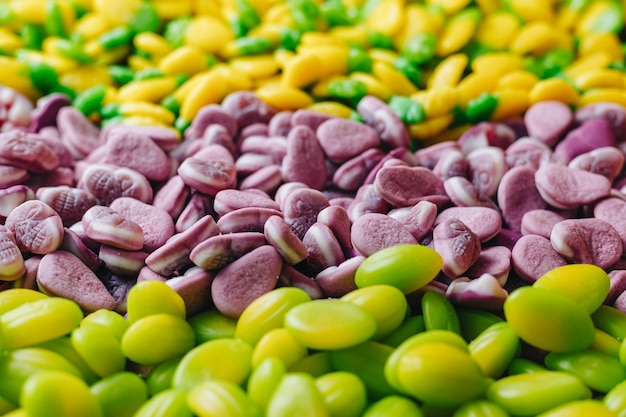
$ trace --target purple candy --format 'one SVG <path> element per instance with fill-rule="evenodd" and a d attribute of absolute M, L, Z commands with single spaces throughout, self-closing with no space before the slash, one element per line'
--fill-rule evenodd
<path fill-rule="evenodd" d="M 317 128 L 316 133 L 320 144 L 327 158 L 334 163 L 340 163 L 356 156 L 369 149 L 379 146 L 380 142 L 380 138 L 375 130 L 368 125 L 345 119 L 335 118 L 324 122 Z"/>

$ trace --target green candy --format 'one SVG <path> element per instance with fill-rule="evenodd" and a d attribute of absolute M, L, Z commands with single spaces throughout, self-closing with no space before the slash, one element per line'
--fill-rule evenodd
<path fill-rule="evenodd" d="M 101 377 L 111 375 L 124 370 L 126 363 L 126 358 L 121 348 L 120 341 L 113 332 L 106 327 L 99 325 L 82 326 L 74 330 L 71 335 L 71 342 L 73 347 L 85 361 L 93 371 Z"/>
<path fill-rule="evenodd" d="M 19 34 L 21 38 L 24 43 L 24 47 L 28 49 L 35 50 L 41 50 L 42 43 L 45 37 L 45 32 L 44 28 L 40 25 L 32 23 L 25 23 L 21 25 L 19 30 Z"/>
<path fill-rule="evenodd" d="M 410 60 L 405 57 L 399 56 L 393 63 L 394 68 L 399 71 L 416 86 L 420 86 L 422 78 L 421 72 L 418 67 L 412 64 Z"/>
<path fill-rule="evenodd" d="M 62 356 L 66 359 L 79 370 L 82 377 L 88 384 L 92 384 L 100 379 L 100 376 L 94 372 L 85 360 L 76 350 L 72 345 L 71 338 L 70 336 L 65 336 L 42 343 L 36 346 L 56 353 Z"/>
<path fill-rule="evenodd" d="M 159 364 L 152 368 L 152 369 L 146 378 L 146 382 L 149 395 L 152 396 L 156 394 L 172 388 L 172 383 L 174 374 L 182 358 L 180 357 L 176 357 Z"/>
<path fill-rule="evenodd" d="M 135 373 L 127 372 L 121 372 L 102 379 L 91 386 L 90 389 L 98 401 L 103 412 L 103 417 L 132 417 L 137 410 L 148 400 L 148 394 L 146 385 L 142 378 Z"/>
<path fill-rule="evenodd" d="M 352 373 L 340 371 L 328 373 L 315 379 L 315 385 L 322 396 L 330 417 L 360 417 L 367 404 L 367 392 L 364 384 L 359 377 Z"/>
<path fill-rule="evenodd" d="M 592 394 L 579 378 L 571 374 L 559 371 L 539 371 L 537 372 L 507 376 L 494 382 L 487 388 L 485 396 L 490 401 L 499 405 L 512 415 L 519 416 L 534 416 L 558 406 L 573 401 L 589 398 Z"/>
<path fill-rule="evenodd" d="M 452 408 L 480 398 L 487 388 L 488 380 L 482 373 L 478 365 L 465 350 L 446 343 L 432 342 L 418 345 L 404 352 L 398 360 L 398 365 L 394 372 L 397 382 L 403 391 L 426 404 L 438 407 Z"/>
<path fill-rule="evenodd" d="M 126 84 L 134 79 L 134 73 L 132 69 L 124 66 L 118 65 L 113 65 L 108 67 L 109 73 L 112 79 L 116 84 L 121 86 Z"/>
<path fill-rule="evenodd" d="M 532 360 L 518 357 L 515 357 L 511 362 L 506 372 L 509 375 L 514 375 L 527 373 L 531 373 L 540 371 L 544 371 L 547 369 Z"/>
<path fill-rule="evenodd" d="M 423 417 L 424 414 L 416 403 L 408 398 L 396 395 L 389 395 L 375 402 L 368 407 L 362 417 Z"/>
<path fill-rule="evenodd" d="M 578 304 L 568 297 L 548 289 L 528 286 L 518 288 L 510 293 L 504 304 L 504 314 L 508 322 L 521 339 L 534 346 L 548 351 L 561 352 L 574 352 L 588 348 L 593 342 L 595 331 L 594 325 L 589 315 L 582 306 Z"/>
<path fill-rule="evenodd" d="M 463 307 L 456 307 L 455 310 L 458 316 L 461 329 L 461 334 L 466 341 L 471 341 L 493 324 L 504 321 L 500 316 L 488 311 Z"/>
<path fill-rule="evenodd" d="M 457 313 L 449 300 L 442 293 L 432 290 L 428 290 L 424 292 L 421 303 L 422 311 L 426 330 L 448 330 L 455 333 L 460 334 L 460 324 Z"/>
<path fill-rule="evenodd" d="M 46 5 L 47 17 L 45 24 L 45 29 L 48 35 L 52 36 L 63 37 L 67 36 L 67 34 L 63 19 L 62 11 L 57 2 L 53 0 L 48 0 Z"/>
<path fill-rule="evenodd" d="M 365 50 L 359 47 L 351 47 L 348 52 L 348 73 L 357 72 L 366 72 L 368 73 L 372 71 L 372 60 Z"/>
<path fill-rule="evenodd" d="M 187 393 L 184 391 L 176 389 L 170 389 L 159 393 L 152 397 L 140 407 L 140 408 L 134 415 L 134 417 L 192 417 L 194 416 L 187 403 Z"/>
<path fill-rule="evenodd" d="M 359 80 L 348 79 L 344 80 L 334 80 L 329 83 L 327 87 L 327 91 L 330 96 L 349 100 L 358 101 L 367 94 L 367 88 L 365 84 Z"/>
<path fill-rule="evenodd" d="M 331 27 L 336 26 L 343 26 L 351 24 L 351 20 L 348 14 L 347 10 L 345 6 L 341 1 L 337 0 L 331 0 L 327 1 L 320 5 L 319 10 L 321 16 Z"/>
<path fill-rule="evenodd" d="M 239 51 L 243 55 L 251 55 L 260 54 L 264 53 L 268 51 L 272 48 L 272 43 L 270 39 L 263 37 L 251 36 L 247 36 L 238 38 L 235 42 Z"/>
<path fill-rule="evenodd" d="M 235 336 L 237 321 L 223 314 L 216 310 L 210 310 L 196 315 L 189 319 L 189 323 L 192 327 L 196 336 L 196 344 L 200 344 L 210 340 L 213 340 L 223 338 L 231 338 Z"/>
<path fill-rule="evenodd" d="M 262 361 L 252 372 L 247 382 L 247 392 L 249 397 L 261 410 L 265 411 L 273 393 L 287 371 L 283 362 L 276 357 L 271 357 Z"/>
<path fill-rule="evenodd" d="M 616 308 L 608 305 L 601 305 L 591 316 L 594 324 L 596 328 L 607 333 L 620 341 L 626 340 L 626 315 Z"/>
<path fill-rule="evenodd" d="M 376 333 L 376 320 L 367 310 L 352 303 L 336 299 L 320 299 L 295 306 L 286 313 L 284 319 L 284 326 L 295 339 L 303 345 L 310 348 L 320 350 L 327 350 L 342 349 L 357 345 L 371 338 Z"/>
<path fill-rule="evenodd" d="M 397 347 L 410 337 L 418 333 L 424 332 L 425 330 L 424 318 L 420 315 L 416 315 L 407 318 L 392 332 L 387 336 L 380 340 L 383 343 L 392 347 Z"/>
<path fill-rule="evenodd" d="M 287 373 L 281 380 L 270 399 L 269 402 L 266 415 L 274 417 L 291 417 L 295 416 L 304 417 L 328 417 L 328 412 L 324 404 L 323 398 L 316 386 L 314 378 L 308 374 L 300 373 Z"/>
<path fill-rule="evenodd" d="M 547 368 L 553 370 L 568 372 L 578 377 L 592 390 L 604 393 L 609 391 L 626 378 L 626 370 L 618 359 L 592 350 L 579 351 L 581 352 L 563 353 L 551 352 L 544 358 L 544 362 Z"/>
<path fill-rule="evenodd" d="M 413 292 L 425 286 L 437 276 L 443 265 L 443 260 L 437 252 L 427 246 L 419 245 L 399 245 L 380 250 L 364 260 L 355 273 L 355 283 L 359 288 L 379 284 L 386 284 L 394 286 L 406 294 Z"/>
<path fill-rule="evenodd" d="M 221 380 L 211 380 L 200 383 L 191 390 L 188 395 L 188 403 L 192 412 L 199 416 L 241 417 L 253 417 L 261 415 L 257 407 L 247 396 L 241 387 L 233 382 Z"/>
<path fill-rule="evenodd" d="M 385 34 L 378 32 L 369 31 L 367 34 L 369 44 L 372 48 L 376 48 L 392 50 L 395 48 L 393 38 Z"/>
<path fill-rule="evenodd" d="M 186 314 L 186 309 L 184 301 L 180 295 L 165 283 L 157 280 L 146 280 L 138 283 L 130 289 L 127 299 L 127 317 L 129 322 L 132 323 L 153 314 L 168 314 L 185 320 Z"/>
<path fill-rule="evenodd" d="M 508 417 L 509 415 L 502 407 L 494 403 L 484 400 L 475 400 L 477 401 L 470 402 L 458 408 L 454 413 L 452 417 Z"/>
<path fill-rule="evenodd" d="M 93 325 L 100 325 L 105 327 L 119 340 L 120 340 L 130 324 L 125 318 L 115 311 L 100 309 L 85 316 L 80 325 L 82 326 Z"/>
<path fill-rule="evenodd" d="M 111 49 L 122 46 L 130 44 L 134 35 L 134 33 L 132 29 L 126 26 L 120 26 L 102 34 L 98 39 L 100 43 L 104 49 Z"/>
<path fill-rule="evenodd" d="M 469 101 L 465 112 L 465 116 L 468 121 L 475 124 L 481 121 L 489 120 L 491 116 L 497 107 L 498 103 L 498 99 L 494 95 L 484 92 L 476 98 Z"/>
<path fill-rule="evenodd" d="M 521 347 L 519 338 L 509 324 L 505 322 L 494 323 L 468 344 L 470 355 L 479 365 L 486 376 L 492 378 L 498 378 L 503 374 L 515 356 L 518 355 Z"/>
<path fill-rule="evenodd" d="M 414 124 L 423 121 L 426 117 L 425 111 L 422 105 L 416 101 L 408 97 L 400 96 L 392 96 L 388 104 L 391 110 L 406 124 Z"/>
<path fill-rule="evenodd" d="M 436 51 L 437 39 L 435 35 L 431 33 L 421 33 L 412 37 L 406 41 L 401 51 L 401 55 L 405 57 L 415 65 L 421 65 L 426 63 L 434 58 Z"/>
<path fill-rule="evenodd" d="M 320 376 L 332 371 L 333 369 L 330 358 L 330 352 L 323 351 L 321 352 L 317 352 L 307 355 L 291 365 L 287 369 L 288 372 L 301 372 L 306 373 L 314 377 Z"/>
<path fill-rule="evenodd" d="M 145 32 L 157 32 L 161 25 L 161 21 L 158 12 L 152 4 L 148 2 L 143 2 L 132 17 L 129 22 L 131 30 L 136 33 Z"/>
<path fill-rule="evenodd" d="M 173 46 L 171 47 L 178 48 L 184 44 L 185 32 L 190 19 L 189 17 L 182 17 L 169 21 L 165 26 L 163 35 L 168 42 Z"/>

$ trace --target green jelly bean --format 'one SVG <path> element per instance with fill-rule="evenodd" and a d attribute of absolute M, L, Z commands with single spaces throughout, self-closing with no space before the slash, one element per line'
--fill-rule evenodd
<path fill-rule="evenodd" d="M 64 357 L 79 370 L 82 377 L 88 384 L 92 384 L 101 378 L 100 376 L 94 372 L 85 360 L 76 350 L 72 345 L 71 338 L 70 336 L 65 336 L 36 345 L 36 347 L 42 348 L 56 353 Z"/>
<path fill-rule="evenodd" d="M 260 18 L 258 14 L 252 5 L 246 0 L 236 0 L 236 4 L 238 12 L 238 19 L 240 19 L 242 25 L 245 29 L 244 35 L 249 30 L 259 25 L 260 23 Z"/>
<path fill-rule="evenodd" d="M 422 105 L 416 101 L 408 97 L 400 96 L 392 96 L 388 104 L 392 111 L 406 124 L 411 124 L 418 123 L 424 120 L 426 117 L 425 111 Z"/>
<path fill-rule="evenodd" d="M 275 390 L 269 401 L 267 409 L 267 415 L 274 417 L 290 417 L 294 416 L 309 417 L 328 417 L 328 411 L 325 406 L 322 396 L 317 388 L 313 377 L 305 373 L 287 373 L 282 379 Z"/>
<path fill-rule="evenodd" d="M 148 398 L 148 393 L 146 385 L 143 379 L 135 373 L 127 372 L 122 372 L 106 377 L 97 382 L 89 388 L 98 401 L 103 413 L 103 417 L 132 417 L 134 414 Z"/>
<path fill-rule="evenodd" d="M 615 338 L 607 333 L 600 330 L 596 329 L 593 343 L 591 344 L 590 349 L 600 352 L 613 357 L 619 358 L 621 343 Z"/>
<path fill-rule="evenodd" d="M 333 369 L 330 358 L 331 356 L 329 352 L 318 352 L 307 355 L 287 368 L 288 372 L 301 372 L 306 373 L 314 377 L 317 377 L 332 371 Z"/>
<path fill-rule="evenodd" d="M 610 287 L 610 279 L 607 273 L 600 267 L 590 264 L 570 264 L 552 269 L 539 278 L 533 283 L 533 287 L 537 287 L 555 291 L 567 296 L 583 307 L 588 314 L 592 314 L 606 299 L 608 295 Z"/>
<path fill-rule="evenodd" d="M 578 304 L 568 297 L 552 290 L 536 287 L 527 286 L 518 288 L 511 292 L 504 304 L 504 312 L 506 319 L 521 339 L 534 346 L 548 351 L 563 352 L 573 352 L 588 348 L 593 341 L 595 332 L 594 325 L 589 315 L 582 306 Z"/>
<path fill-rule="evenodd" d="M 492 383 L 486 390 L 486 398 L 502 407 L 510 414 L 517 416 L 534 416 L 560 405 L 573 401 L 590 398 L 591 393 L 579 378 L 566 372 L 547 370 L 504 377 Z"/>
<path fill-rule="evenodd" d="M 211 380 L 200 383 L 191 390 L 188 395 L 188 403 L 192 412 L 199 416 L 216 417 L 249 417 L 262 416 L 256 406 L 247 396 L 241 387 L 232 382 L 223 380 Z"/>
<path fill-rule="evenodd" d="M 333 351 L 329 353 L 331 363 L 333 368 L 338 371 L 343 371 L 352 373 L 358 376 L 365 385 L 368 393 L 370 397 L 378 399 L 390 395 L 398 393 L 388 382 L 385 376 L 385 365 L 394 351 L 391 347 L 378 342 L 368 341 L 359 345 L 345 349 Z"/>
<path fill-rule="evenodd" d="M 489 120 L 491 116 L 497 107 L 498 103 L 498 98 L 491 94 L 484 92 L 477 97 L 469 101 L 465 113 L 466 119 L 471 123 L 477 123 L 481 121 Z"/>
<path fill-rule="evenodd" d="M 249 304 L 238 319 L 235 331 L 235 337 L 243 340 L 251 345 L 255 345 L 266 332 L 275 328 L 282 327 L 285 314 L 294 307 L 300 304 L 312 301 L 311 297 L 303 290 L 293 287 L 281 287 L 267 293 L 259 297 Z"/>
<path fill-rule="evenodd" d="M 420 65 L 425 64 L 434 58 L 436 51 L 437 39 L 434 34 L 425 32 L 416 35 L 407 40 L 401 50 L 401 55 L 408 59 L 412 63 L 419 66 Z"/>
<path fill-rule="evenodd" d="M 461 406 L 455 411 L 452 417 L 507 417 L 510 415 L 500 406 L 487 400 L 476 400 Z"/>
<path fill-rule="evenodd" d="M 506 370 L 515 356 L 519 354 L 521 347 L 519 338 L 509 324 L 505 322 L 494 323 L 468 344 L 470 355 L 479 365 L 485 376 L 492 378 L 499 378 Z"/>
<path fill-rule="evenodd" d="M 416 66 L 412 64 L 410 60 L 400 55 L 393 63 L 394 68 L 400 72 L 416 86 L 421 86 L 422 76 L 420 69 Z"/>
<path fill-rule="evenodd" d="M 110 310 L 100 309 L 85 316 L 80 325 L 85 326 L 100 325 L 105 327 L 119 340 L 120 340 L 130 325 L 128 321 L 121 316 L 120 314 Z"/>
<path fill-rule="evenodd" d="M 626 315 L 616 308 L 608 305 L 601 305 L 591 316 L 594 324 L 596 328 L 605 332 L 617 339 L 619 341 L 623 341 L 626 337 Z"/>
<path fill-rule="evenodd" d="M 295 51 L 300 42 L 301 32 L 297 30 L 288 28 L 281 28 L 280 33 L 280 48 L 287 49 L 285 50 Z"/>
<path fill-rule="evenodd" d="M 624 9 L 622 3 L 612 2 L 608 2 L 607 7 L 602 14 L 598 16 L 592 27 L 592 31 L 600 33 L 608 32 L 619 33 L 624 26 Z"/>
<path fill-rule="evenodd" d="M 421 303 L 422 312 L 424 319 L 426 330 L 448 330 L 460 335 L 460 324 L 457 313 L 449 300 L 442 293 L 432 290 L 428 290 L 424 292 Z"/>
<path fill-rule="evenodd" d="M 385 34 L 379 32 L 369 31 L 367 34 L 368 42 L 371 47 L 374 48 L 393 50 L 395 49 L 393 38 Z"/>
<path fill-rule="evenodd" d="M 291 0 L 289 3 L 290 7 L 291 17 L 298 29 L 302 31 L 316 31 L 316 23 L 315 21 L 319 13 L 317 5 L 312 0 Z"/>
<path fill-rule="evenodd" d="M 191 125 L 191 121 L 185 120 L 179 117 L 180 118 L 177 118 L 174 124 L 175 129 L 176 129 L 182 133 L 183 132 Z"/>
<path fill-rule="evenodd" d="M 545 366 L 549 369 L 554 370 L 568 372 L 578 377 L 591 389 L 598 392 L 605 393 L 609 391 L 615 386 L 626 378 L 626 370 L 618 359 L 592 350 L 579 351 L 581 352 L 564 353 L 550 352 L 544 359 Z"/>
<path fill-rule="evenodd" d="M 120 104 L 118 103 L 111 103 L 104 105 L 100 110 L 100 116 L 105 119 L 112 119 L 112 118 L 120 116 L 119 111 Z"/>
<path fill-rule="evenodd" d="M 65 57 L 73 60 L 81 64 L 88 64 L 92 63 L 93 59 L 83 50 L 81 45 L 75 42 L 70 41 L 65 39 L 58 39 L 56 44 L 57 52 L 61 55 Z"/>
<path fill-rule="evenodd" d="M 414 348 L 424 344 L 435 343 L 444 343 L 469 352 L 466 342 L 456 333 L 446 330 L 432 330 L 414 335 L 398 346 L 390 355 L 384 366 L 384 372 L 385 378 L 395 390 L 404 391 L 398 380 L 397 375 L 399 368 L 400 360 L 406 353 Z"/>
<path fill-rule="evenodd" d="M 0 415 L 5 415 L 10 412 L 17 409 L 17 406 L 3 397 L 1 395 L 0 397 Z"/>
<path fill-rule="evenodd" d="M 76 417 L 99 417 L 103 416 L 102 410 L 95 396 L 84 381 L 74 375 L 56 371 L 44 371 L 33 375 L 24 384 L 20 398 L 20 404 L 29 417 L 46 417 L 53 416 Z"/>
<path fill-rule="evenodd" d="M 622 381 L 611 389 L 603 398 L 603 403 L 613 412 L 621 417 L 626 415 L 626 381 Z"/>
<path fill-rule="evenodd" d="M 165 26 L 163 34 L 164 38 L 173 46 L 171 47 L 178 48 L 184 44 L 185 32 L 190 19 L 189 17 L 181 17 L 169 21 Z"/>
<path fill-rule="evenodd" d="M 169 314 L 185 320 L 186 314 L 186 309 L 184 301 L 180 295 L 168 285 L 161 281 L 153 280 L 146 280 L 138 283 L 132 287 L 127 296 L 127 317 L 130 323 L 136 322 L 140 319 L 153 314 Z"/>
<path fill-rule="evenodd" d="M 196 344 L 200 344 L 210 340 L 220 339 L 221 338 L 231 338 L 235 337 L 237 322 L 238 321 L 225 315 L 216 310 L 212 310 L 197 314 L 189 319 L 189 323 L 192 327 L 196 336 Z"/>
<path fill-rule="evenodd" d="M 465 340 L 469 342 L 477 337 L 481 333 L 493 324 L 504 321 L 501 317 L 491 312 L 484 310 L 480 310 L 472 308 L 462 307 L 455 307 L 459 319 L 461 330 L 461 334 Z"/>
<path fill-rule="evenodd" d="M 280 328 L 271 330 L 264 335 L 254 348 L 252 359 L 252 366 L 255 367 L 266 358 L 271 357 L 276 357 L 283 361 L 287 367 L 288 367 L 307 356 L 308 352 L 307 348 L 297 341 L 287 329 L 283 328 Z"/>
<path fill-rule="evenodd" d="M 192 328 L 184 319 L 168 314 L 153 314 L 135 321 L 124 334 L 121 341 L 122 352 L 132 361 L 145 365 L 155 365 L 188 352 L 195 345 L 195 335 Z"/>
<path fill-rule="evenodd" d="M 532 360 L 518 357 L 515 357 L 511 362 L 506 372 L 509 375 L 514 375 L 526 373 L 531 373 L 540 371 L 544 371 L 547 369 Z"/>
<path fill-rule="evenodd" d="M 312 349 L 325 350 L 341 349 L 357 345 L 371 338 L 376 333 L 376 321 L 370 312 L 352 303 L 336 299 L 320 299 L 300 304 L 290 309 L 284 316 L 284 327 L 303 345 Z"/>
<path fill-rule="evenodd" d="M 347 79 L 343 80 L 335 80 L 328 83 L 327 91 L 330 96 L 342 99 L 346 99 L 354 101 L 358 101 L 367 94 L 367 88 L 365 84 L 358 80 Z"/>
<path fill-rule="evenodd" d="M 114 82 L 118 85 L 124 85 L 133 80 L 134 78 L 134 73 L 132 69 L 124 66 L 118 65 L 113 65 L 108 67 L 109 74 Z"/>
<path fill-rule="evenodd" d="M 352 373 L 341 371 L 335 371 L 319 377 L 315 380 L 315 385 L 322 396 L 327 410 L 330 417 L 360 417 L 362 414 L 367 404 L 367 392 L 364 384 L 359 377 Z"/>
<path fill-rule="evenodd" d="M 147 32 L 157 32 L 161 26 L 161 21 L 158 12 L 152 4 L 148 2 L 144 2 L 139 6 L 134 14 L 129 21 L 130 28 L 134 33 Z"/>
<path fill-rule="evenodd" d="M 176 389 L 169 389 L 155 395 L 145 402 L 134 415 L 134 417 L 193 417 L 194 415 L 187 403 L 187 392 Z"/>
<path fill-rule="evenodd" d="M 104 377 L 124 370 L 126 363 L 126 358 L 120 344 L 120 340 L 106 327 L 99 325 L 93 325 L 91 326 L 82 326 L 74 330 L 71 335 L 71 343 L 74 348 L 94 372 L 96 372 L 99 376 Z"/>
<path fill-rule="evenodd" d="M 539 415 L 538 417 L 586 417 L 590 416 L 599 417 L 615 417 L 615 414 L 601 402 L 596 400 L 583 400 L 579 401 L 575 401 L 555 408 Z"/>
<path fill-rule="evenodd" d="M 28 23 L 24 22 L 21 26 L 19 30 L 19 35 L 23 42 L 25 48 L 33 50 L 41 50 L 43 40 L 46 36 L 45 31 L 42 25 L 32 23 Z"/>
<path fill-rule="evenodd" d="M 148 388 L 148 392 L 151 396 L 169 389 L 172 387 L 173 376 L 182 358 L 180 357 L 176 357 L 163 362 L 153 367 L 150 371 L 146 378 L 146 383 Z"/>
<path fill-rule="evenodd" d="M 239 37 L 235 42 L 239 51 L 241 55 L 252 55 L 265 53 L 271 49 L 273 45 L 270 39 L 264 37 L 252 36 Z"/>
<path fill-rule="evenodd" d="M 426 331 L 423 316 L 417 315 L 406 318 L 401 325 L 388 335 L 380 340 L 384 344 L 394 347 L 397 347 L 411 336 Z"/>
<path fill-rule="evenodd" d="M 261 410 L 265 412 L 270 399 L 274 391 L 287 371 L 283 362 L 277 358 L 271 357 L 262 361 L 252 372 L 247 382 L 247 392 L 249 397 L 257 406 Z"/>
<path fill-rule="evenodd" d="M 346 294 L 340 299 L 359 306 L 363 308 L 373 316 L 376 322 L 376 331 L 373 336 L 373 339 L 378 340 L 385 337 L 398 328 L 406 316 L 408 309 L 408 305 L 405 295 L 395 287 L 388 285 L 374 285 L 357 289 Z"/>
<path fill-rule="evenodd" d="M 67 32 L 65 27 L 62 13 L 61 9 L 59 5 L 56 1 L 51 1 L 49 0 L 46 5 L 47 18 L 44 25 L 46 31 L 49 36 L 63 37 L 67 36 Z"/>
<path fill-rule="evenodd" d="M 358 288 L 379 284 L 386 284 L 394 286 L 406 294 L 413 292 L 425 286 L 437 276 L 443 265 L 443 260 L 437 252 L 427 246 L 419 245 L 400 245 L 383 249 L 366 258 L 355 273 L 355 283 Z"/>
<path fill-rule="evenodd" d="M 373 62 L 371 58 L 368 54 L 363 48 L 357 47 L 351 47 L 348 52 L 348 73 L 357 72 L 366 72 L 368 73 L 372 71 L 372 66 Z"/>
<path fill-rule="evenodd" d="M 133 80 L 138 81 L 149 79 L 158 78 L 163 77 L 163 73 L 157 68 L 146 68 L 148 69 L 141 70 L 134 73 L 134 77 Z"/>
<path fill-rule="evenodd" d="M 172 387 L 189 391 L 196 385 L 206 380 L 218 378 L 240 384 L 248 377 L 252 369 L 252 347 L 244 341 L 237 339 L 219 339 L 206 342 L 190 350 L 183 357 L 173 376 Z"/>
<path fill-rule="evenodd" d="M 563 48 L 556 48 L 547 52 L 538 59 L 537 63 L 542 69 L 542 78 L 548 78 L 556 76 L 567 66 L 574 61 L 574 54 L 570 50 Z"/>
<path fill-rule="evenodd" d="M 362 417 L 423 417 L 424 415 L 422 411 L 416 403 L 408 398 L 396 395 L 389 395 L 373 403 L 368 407 Z"/>
<path fill-rule="evenodd" d="M 335 0 L 327 1 L 320 5 L 319 9 L 320 15 L 331 27 L 338 26 L 343 26 L 351 24 L 351 20 L 348 14 L 347 10 L 345 6 L 341 1 Z"/>
<path fill-rule="evenodd" d="M 0 396 L 17 405 L 19 401 L 20 392 L 24 384 L 32 375 L 45 371 L 57 371 L 74 375 L 79 378 L 83 377 L 79 369 L 64 357 L 57 353 L 42 348 L 31 347 L 6 351 L 0 356 Z"/>
<path fill-rule="evenodd" d="M 232 32 L 235 37 L 238 38 L 242 37 L 246 35 L 248 31 L 248 29 L 245 24 L 241 17 L 238 16 L 233 18 L 229 21 L 229 25 Z"/>
<path fill-rule="evenodd" d="M 24 304 L 34 301 L 49 298 L 46 294 L 38 291 L 25 288 L 11 288 L 11 289 L 0 291 L 0 315 L 5 313 Z"/>
<path fill-rule="evenodd" d="M 435 342 L 418 345 L 404 352 L 398 360 L 398 365 L 394 372 L 397 382 L 403 391 L 426 404 L 432 405 L 436 407 L 456 407 L 481 397 L 488 385 L 488 381 L 482 373 L 478 365 L 465 350 L 446 343 Z"/>
<path fill-rule="evenodd" d="M 174 96 L 167 96 L 161 101 L 160 105 L 173 113 L 177 115 L 180 113 L 180 104 Z"/>
<path fill-rule="evenodd" d="M 106 94 L 106 87 L 102 85 L 98 85 L 85 90 L 77 95 L 71 104 L 84 115 L 88 117 L 95 113 L 99 112 Z"/>
<path fill-rule="evenodd" d="M 0 316 L 0 333 L 5 347 L 11 349 L 32 345 L 66 335 L 78 326 L 83 317 L 83 313 L 79 306 L 73 301 L 58 297 L 48 297 L 23 304 L 5 313 Z"/>

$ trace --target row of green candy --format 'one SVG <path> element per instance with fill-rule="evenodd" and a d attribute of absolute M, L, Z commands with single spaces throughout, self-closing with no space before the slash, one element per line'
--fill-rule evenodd
<path fill-rule="evenodd" d="M 435 140 L 454 138 L 471 124 L 483 120 L 497 120 L 520 115 L 533 103 L 552 99 L 579 106 L 602 100 L 626 104 L 623 44 L 624 6 L 617 0 L 544 1 L 540 0 L 307 0 L 131 0 L 112 4 L 104 0 L 11 0 L 0 4 L 0 76 L 4 83 L 33 99 L 52 92 L 64 92 L 72 97 L 76 106 L 96 122 L 174 126 L 182 132 L 202 106 L 219 102 L 232 91 L 251 90 L 280 110 L 307 108 L 346 117 L 357 117 L 353 105 L 367 93 L 388 102 L 405 122 L 413 138 Z"/>
<path fill-rule="evenodd" d="M 311 300 L 305 292 L 293 287 L 276 288 L 252 302 L 236 321 L 212 309 L 187 318 L 183 299 L 162 281 L 143 281 L 129 291 L 127 318 L 107 309 L 84 314 L 73 301 L 17 287 L 0 293 L 0 414 L 6 417 L 75 416 L 200 417 L 309 416 L 313 417 L 530 416 L 554 417 L 619 416 L 626 414 L 626 315 L 602 303 L 608 293 L 609 279 L 604 271 L 590 264 L 567 265 L 548 272 L 532 285 L 513 290 L 499 313 L 454 306 L 443 295 L 428 286 L 443 264 L 439 255 L 427 246 L 409 245 L 387 248 L 367 258 L 354 277 L 359 288 L 338 299 Z"/>

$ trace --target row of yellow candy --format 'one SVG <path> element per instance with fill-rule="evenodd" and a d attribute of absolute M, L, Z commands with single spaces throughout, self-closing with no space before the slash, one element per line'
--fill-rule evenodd
<path fill-rule="evenodd" d="M 473 122 L 483 119 L 497 120 L 522 114 L 533 102 L 556 99 L 578 107 L 596 101 L 611 101 L 626 105 L 623 47 L 618 36 L 624 20 L 623 3 L 612 0 L 569 2 L 550 1 L 492 0 L 434 0 L 415 2 L 404 0 L 361 1 L 195 0 L 133 0 L 113 3 L 102 0 L 11 0 L 0 7 L 0 52 L 0 76 L 4 83 L 34 99 L 46 92 L 45 87 L 58 85 L 77 94 L 105 85 L 101 105 L 114 103 L 115 120 L 133 124 L 159 124 L 184 128 L 203 105 L 220 102 L 230 91 L 253 90 L 267 102 L 280 109 L 309 108 L 350 118 L 350 91 L 344 96 L 331 90 L 337 86 L 366 88 L 362 91 L 388 101 L 395 96 L 408 97 L 423 109 L 421 120 L 406 120 L 412 138 L 427 139 L 440 136 L 454 124 L 459 128 L 446 133 L 452 137 L 467 126 L 459 122 L 458 113 L 478 112 Z M 554 51 L 569 57 L 550 74 L 539 74 L 529 66 Z M 43 63 L 55 72 L 48 83 L 29 78 L 34 63 Z M 348 25 L 332 25 L 332 8 L 361 14 Z M 422 73 L 419 80 L 413 79 L 397 65 L 404 58 Z M 26 28 L 43 28 L 40 50 L 34 49 Z M 121 62 L 130 74 L 123 82 L 111 71 Z M 235 23 L 244 16 L 252 18 L 244 33 L 236 33 Z M 417 39 L 436 39 L 432 52 L 423 50 L 429 43 L 415 45 Z M 293 50 L 285 47 L 285 36 L 297 34 Z M 354 51 L 366 65 L 355 65 Z"/>

